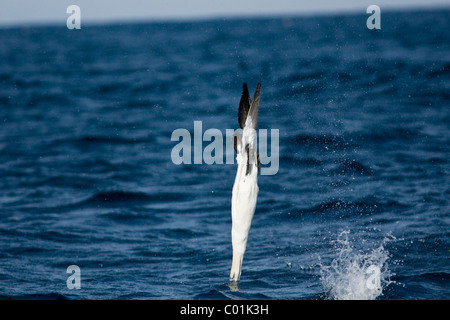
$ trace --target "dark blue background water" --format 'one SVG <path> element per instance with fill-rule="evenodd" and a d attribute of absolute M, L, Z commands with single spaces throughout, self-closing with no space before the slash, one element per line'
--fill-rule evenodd
<path fill-rule="evenodd" d="M 101 26 L 82 25 L 82 30 L 69 30 L 64 26 L 3 28 L 0 35 L 0 298 L 138 299 L 212 299 L 216 298 L 261 299 L 330 299 L 322 280 L 323 268 L 342 253 L 334 244 L 342 231 L 347 231 L 351 249 L 361 257 L 381 245 L 390 254 L 383 271 L 392 282 L 384 288 L 380 299 L 450 299 L 449 229 L 450 165 L 450 10 L 382 13 L 382 30 L 367 30 L 366 21 L 368 15 L 261 19 L 235 19 L 179 23 L 128 24 Z M 262 82 L 259 128 L 280 129 L 280 171 L 274 176 L 259 176 L 260 193 L 247 248 L 239 292 L 233 292 L 227 287 L 231 256 L 231 193 L 236 165 L 174 165 L 171 160 L 172 131 L 183 127 L 193 133 L 193 120 L 203 121 L 203 130 L 237 128 L 237 109 L 244 80 L 253 92 L 257 82 Z M 68 290 L 66 268 L 74 264 L 81 268 L 81 290 Z"/>

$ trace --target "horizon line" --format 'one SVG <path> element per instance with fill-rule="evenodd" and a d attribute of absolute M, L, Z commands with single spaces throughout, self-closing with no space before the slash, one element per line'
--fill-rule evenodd
<path fill-rule="evenodd" d="M 116 25 L 129 24 L 143 24 L 147 23 L 151 24 L 178 23 L 188 23 L 203 22 L 221 20 L 236 20 L 249 19 L 253 20 L 262 19 L 304 18 L 325 17 L 329 16 L 334 17 L 340 15 L 348 16 L 367 15 L 367 13 L 358 9 L 343 8 L 338 10 L 315 10 L 292 12 L 265 13 L 253 14 L 245 13 L 205 14 L 185 16 L 160 16 L 138 17 L 134 18 L 128 17 L 87 18 L 82 19 L 82 24 L 92 26 Z M 0 21 L 0 29 L 5 29 L 27 27 L 48 27 L 60 25 L 66 26 L 66 22 L 68 15 L 60 19 L 50 19 L 46 21 L 40 20 L 32 20 L 16 22 L 4 22 Z M 450 11 L 450 5 L 438 4 L 426 6 L 418 5 L 408 7 L 396 6 L 391 6 L 382 8 L 382 12 L 386 13 L 407 12 L 446 11 Z"/>

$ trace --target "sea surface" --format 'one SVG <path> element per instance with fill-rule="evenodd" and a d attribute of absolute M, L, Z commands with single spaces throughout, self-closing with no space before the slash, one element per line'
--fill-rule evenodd
<path fill-rule="evenodd" d="M 177 22 L 121 23 L 107 25 L 82 23 L 81 30 L 70 30 L 64 25 L 3 27 L 0 31 L 0 299 L 429 299 L 450 299 L 450 10 L 437 10 L 381 13 L 381 30 L 366 28 L 367 14 L 353 15 L 223 19 Z M 258 129 L 267 129 L 270 142 L 272 129 L 279 130 L 279 171 L 274 175 L 259 175 L 259 195 L 238 288 L 228 285 L 231 262 L 231 195 L 237 164 L 174 164 L 171 151 L 180 141 L 172 141 L 173 131 L 182 128 L 192 134 L 192 160 L 194 148 L 194 121 L 202 121 L 202 130 L 217 129 L 225 135 L 226 129 L 238 129 L 237 113 L 243 82 L 247 82 L 252 95 L 259 80 L 262 84 Z M 72 264 L 80 267 L 79 279 L 67 271 Z M 78 279 L 81 289 L 70 289 L 67 282 L 76 283 Z M 204 140 L 202 150 L 212 142 Z"/>

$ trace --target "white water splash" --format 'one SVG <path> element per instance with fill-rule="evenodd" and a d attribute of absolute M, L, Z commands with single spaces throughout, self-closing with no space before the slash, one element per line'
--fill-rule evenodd
<path fill-rule="evenodd" d="M 389 253 L 385 250 L 383 246 L 389 239 L 385 238 L 380 246 L 373 249 L 367 253 L 359 251 L 352 247 L 348 239 L 349 230 L 340 233 L 335 243 L 335 247 L 337 251 L 337 256 L 328 267 L 320 264 L 321 270 L 321 279 L 327 298 L 338 300 L 374 300 L 382 294 L 384 288 L 394 282 L 389 279 L 392 275 L 388 269 L 388 265 Z"/>

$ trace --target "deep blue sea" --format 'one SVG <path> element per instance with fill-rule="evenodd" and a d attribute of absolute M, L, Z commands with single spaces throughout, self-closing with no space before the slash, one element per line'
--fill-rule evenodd
<path fill-rule="evenodd" d="M 223 19 L 179 22 L 128 23 L 105 25 L 82 24 L 81 30 L 69 30 L 65 25 L 0 28 L 0 299 L 408 299 L 450 299 L 450 10 L 381 13 L 381 30 L 366 28 L 367 14 L 326 16 Z M 276 175 L 259 175 L 259 195 L 238 289 L 227 286 L 231 262 L 231 195 L 237 164 L 174 164 L 170 155 L 177 142 L 170 139 L 175 129 L 184 128 L 194 135 L 194 121 L 202 121 L 202 129 L 238 129 L 237 113 L 243 82 L 247 82 L 252 95 L 258 81 L 262 82 L 258 129 L 279 129 L 279 169 Z M 79 265 L 81 289 L 68 289 L 69 265 Z M 203 141 L 203 149 L 211 142 Z"/>

